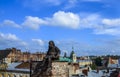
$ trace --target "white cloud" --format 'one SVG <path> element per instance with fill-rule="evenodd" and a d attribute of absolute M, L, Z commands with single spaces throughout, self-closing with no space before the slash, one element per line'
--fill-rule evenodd
<path fill-rule="evenodd" d="M 42 19 L 38 17 L 27 16 L 26 19 L 22 24 L 23 25 L 30 28 L 35 29 L 39 29 L 40 26 L 43 25 L 57 26 L 61 26 L 75 29 L 79 27 L 80 19 L 78 15 L 71 12 L 57 11 L 59 12 L 54 13 L 52 18 L 48 18 L 48 17 L 44 19 Z"/>
<path fill-rule="evenodd" d="M 6 34 L 0 33 L 0 37 L 1 39 L 12 40 L 19 40 L 16 36 L 16 35 L 10 33 Z"/>
<path fill-rule="evenodd" d="M 100 30 L 101 29 L 95 30 L 95 34 L 103 34 L 112 35 L 119 36 L 120 34 L 120 30 L 115 28 L 110 29 L 112 28 L 106 29 L 107 28 Z"/>
<path fill-rule="evenodd" d="M 44 41 L 40 39 L 32 39 L 32 41 L 39 45 L 43 46 L 44 45 Z"/>
<path fill-rule="evenodd" d="M 99 26 L 101 22 L 99 22 L 103 19 L 99 16 L 101 15 L 95 14 L 89 14 L 91 15 L 87 15 L 81 18 L 80 27 L 83 28 L 94 28 L 92 29 L 99 27 Z"/>
<path fill-rule="evenodd" d="M 22 25 L 33 29 L 37 29 L 41 26 L 39 25 L 46 24 L 46 22 L 38 17 L 26 16 L 26 18 L 24 22 L 23 21 Z"/>
<path fill-rule="evenodd" d="M 71 12 L 57 11 L 59 12 L 55 12 L 52 17 L 46 17 L 42 18 L 30 16 L 26 16 L 26 17 L 23 23 L 19 24 L 23 26 L 22 27 L 26 27 L 37 30 L 38 29 L 42 26 L 53 26 L 64 27 L 74 29 L 88 29 L 88 28 L 94 31 L 92 32 L 95 34 L 106 34 L 110 35 L 119 36 L 120 32 L 119 30 L 120 28 L 120 18 L 111 19 L 107 18 L 103 18 L 101 15 L 97 14 L 79 14 L 79 15 L 72 12 Z M 21 27 L 20 26 L 13 21 L 9 20 L 4 20 L 4 23 L 2 24 L 6 25 L 11 24 L 11 26 L 17 27 Z"/>
<path fill-rule="evenodd" d="M 80 19 L 78 15 L 71 12 L 70 12 L 59 11 L 55 13 L 52 18 L 47 18 L 47 20 L 50 25 L 61 26 L 75 29 L 79 27 L 80 23 L 79 25 L 80 21 Z"/>
<path fill-rule="evenodd" d="M 100 34 L 98 35 L 103 34 L 111 35 L 115 36 L 119 36 L 120 32 L 119 28 L 120 30 L 120 18 L 111 19 L 105 18 L 104 19 L 101 15 L 97 14 L 90 14 L 82 17 L 81 15 L 80 28 L 86 29 L 87 28 L 92 29 L 95 34 Z"/>
<path fill-rule="evenodd" d="M 120 27 L 120 18 L 116 19 L 103 19 L 102 23 L 105 25 L 107 25 L 111 27 L 118 26 Z"/>
<path fill-rule="evenodd" d="M 49 17 L 45 17 L 44 19 L 42 18 L 30 16 L 26 16 L 24 22 L 23 23 L 19 25 L 14 22 L 15 21 L 8 20 L 4 20 L 3 25 L 8 25 L 13 26 L 18 28 L 22 28 L 19 26 L 22 25 L 22 27 L 26 27 L 37 30 L 37 29 L 41 28 L 39 27 L 44 25 L 49 26 L 59 26 L 66 27 L 70 28 L 75 29 L 79 28 L 80 24 L 80 19 L 79 15 L 75 14 L 71 12 L 57 11 L 59 12 L 54 13 L 52 17 L 51 18 Z"/>
<path fill-rule="evenodd" d="M 22 28 L 22 27 L 14 22 L 15 21 L 9 20 L 4 20 L 2 24 L 0 25 L 5 26 L 9 26 L 18 28 Z"/>
<path fill-rule="evenodd" d="M 120 19 L 119 18 L 115 19 L 105 19 L 103 17 L 101 21 L 98 21 L 101 23 L 98 23 L 98 27 L 94 29 L 94 33 L 97 34 L 105 34 L 110 35 L 119 36 L 120 34 Z"/>
<path fill-rule="evenodd" d="M 6 47 L 4 48 L 9 47 L 23 47 L 27 45 L 27 43 L 18 38 L 15 34 L 7 33 L 9 34 L 0 33 L 0 45 L 1 43 L 0 47 Z"/>

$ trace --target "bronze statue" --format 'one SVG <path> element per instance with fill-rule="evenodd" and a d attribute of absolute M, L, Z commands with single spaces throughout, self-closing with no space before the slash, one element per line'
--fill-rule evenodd
<path fill-rule="evenodd" d="M 57 60 L 59 59 L 60 55 L 60 51 L 58 47 L 56 47 L 53 41 L 49 41 L 49 48 L 46 55 L 43 60 L 41 64 L 40 61 L 36 66 L 34 72 L 33 70 L 33 74 L 32 77 L 40 77 L 40 74 L 41 76 L 43 72 L 46 72 L 46 74 L 49 74 L 50 76 L 52 67 L 51 64 L 52 66 L 52 61 Z"/>

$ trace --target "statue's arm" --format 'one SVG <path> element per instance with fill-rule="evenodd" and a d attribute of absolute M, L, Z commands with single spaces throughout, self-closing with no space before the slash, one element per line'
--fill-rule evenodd
<path fill-rule="evenodd" d="M 59 48 L 57 46 L 56 48 L 56 56 L 59 57 L 61 52 Z"/>

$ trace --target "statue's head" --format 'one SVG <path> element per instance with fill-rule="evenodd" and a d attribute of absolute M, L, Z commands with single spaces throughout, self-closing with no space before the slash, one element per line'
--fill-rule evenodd
<path fill-rule="evenodd" d="M 54 47 L 55 45 L 53 41 L 49 41 L 49 47 Z"/>

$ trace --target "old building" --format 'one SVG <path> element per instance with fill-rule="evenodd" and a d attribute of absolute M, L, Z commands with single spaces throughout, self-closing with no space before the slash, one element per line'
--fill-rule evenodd
<path fill-rule="evenodd" d="M 43 59 L 46 54 L 42 52 L 31 53 L 29 52 L 21 52 L 21 50 L 14 48 L 6 48 L 8 49 L 0 50 L 0 62 L 8 63 L 17 62 L 27 62 L 31 60 L 32 59 L 34 61 L 39 61 L 43 60 Z"/>
<path fill-rule="evenodd" d="M 33 61 L 42 61 L 46 54 L 42 52 L 35 52 L 37 53 L 32 53 L 30 57 L 32 60 Z"/>
<path fill-rule="evenodd" d="M 21 51 L 15 48 L 8 48 L 10 49 L 0 50 L 0 61 L 3 62 L 8 63 L 20 61 L 21 53 Z"/>
<path fill-rule="evenodd" d="M 25 62 L 29 62 L 30 60 L 35 61 L 40 61 L 44 59 L 42 58 L 44 58 L 46 54 L 42 52 L 31 53 L 29 52 L 23 52 L 20 59 L 22 59 L 19 61 Z"/>
<path fill-rule="evenodd" d="M 26 62 L 31 60 L 30 59 L 31 53 L 29 52 L 23 52 L 20 59 L 21 59 L 22 62 Z"/>
<path fill-rule="evenodd" d="M 91 65 L 92 64 L 92 60 L 78 60 L 79 65 L 82 66 Z"/>

